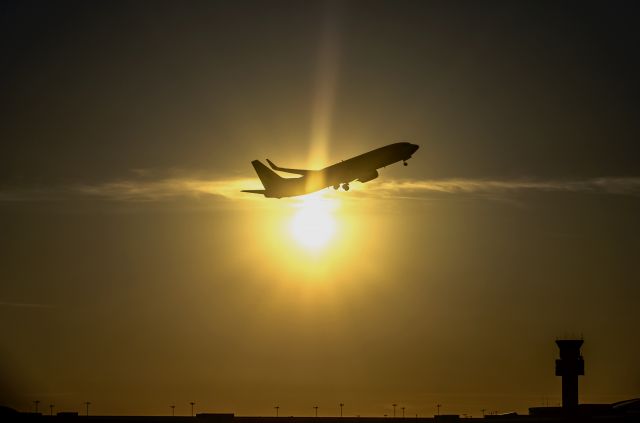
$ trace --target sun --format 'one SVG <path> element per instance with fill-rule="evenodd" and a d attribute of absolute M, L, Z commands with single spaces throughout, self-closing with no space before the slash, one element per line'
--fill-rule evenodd
<path fill-rule="evenodd" d="M 297 243 L 311 251 L 320 251 L 333 239 L 336 232 L 337 226 L 334 212 L 337 206 L 336 201 L 325 198 L 321 194 L 310 195 L 303 198 L 294 206 L 298 209 L 292 218 L 289 229 L 292 236 Z"/>

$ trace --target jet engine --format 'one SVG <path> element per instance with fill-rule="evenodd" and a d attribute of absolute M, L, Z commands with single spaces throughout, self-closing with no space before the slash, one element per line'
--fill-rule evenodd
<path fill-rule="evenodd" d="M 358 182 L 359 181 L 363 183 L 370 181 L 377 178 L 379 175 L 377 171 L 378 170 L 373 170 L 373 172 L 369 173 L 358 178 Z"/>

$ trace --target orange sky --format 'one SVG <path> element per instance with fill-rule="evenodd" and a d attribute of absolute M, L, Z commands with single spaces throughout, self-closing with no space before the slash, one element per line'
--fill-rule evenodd
<path fill-rule="evenodd" d="M 638 32 L 626 5 L 492 2 L 399 2 L 221 2 L 85 4 L 9 3 L 3 11 L 0 140 L 0 331 L 0 403 L 29 411 L 36 399 L 59 410 L 81 410 L 86 400 L 95 414 L 170 414 L 169 405 L 176 404 L 176 414 L 189 414 L 189 400 L 201 411 L 271 416 L 277 404 L 284 415 L 337 414 L 343 401 L 345 415 L 390 416 L 394 402 L 409 415 L 431 416 L 436 412 L 481 415 L 481 409 L 526 412 L 528 407 L 560 402 L 560 380 L 553 375 L 557 336 L 583 336 L 586 373 L 580 382 L 581 402 L 612 402 L 640 395 L 637 324 L 640 181 L 637 165 Z M 238 191 L 260 186 L 249 161 L 268 158 L 285 167 L 324 166 L 393 142 L 406 140 L 422 146 L 405 167 L 398 163 L 380 171 L 380 178 L 345 191 L 324 190 L 318 199 L 267 199 Z"/>

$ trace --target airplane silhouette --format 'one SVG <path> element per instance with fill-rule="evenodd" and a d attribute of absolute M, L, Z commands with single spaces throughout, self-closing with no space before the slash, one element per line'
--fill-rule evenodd
<path fill-rule="evenodd" d="M 266 159 L 273 171 L 257 159 L 251 162 L 265 189 L 261 190 L 242 190 L 242 192 L 261 194 L 269 198 L 277 198 L 290 197 L 308 194 L 332 186 L 336 191 L 341 187 L 346 191 L 350 190 L 349 183 L 356 180 L 363 183 L 370 181 L 378 177 L 378 169 L 400 161 L 406 166 L 407 161 L 420 146 L 406 142 L 398 142 L 368 152 L 319 170 L 280 168 L 268 159 Z M 300 175 L 302 176 L 294 178 L 284 178 L 276 174 L 273 170 Z"/>

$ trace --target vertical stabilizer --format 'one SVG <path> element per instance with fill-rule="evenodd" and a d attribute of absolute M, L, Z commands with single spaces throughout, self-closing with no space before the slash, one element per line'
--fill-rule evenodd
<path fill-rule="evenodd" d="M 257 159 L 251 162 L 258 176 L 266 190 L 268 190 L 279 182 L 282 178 Z"/>

